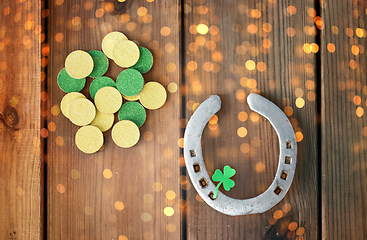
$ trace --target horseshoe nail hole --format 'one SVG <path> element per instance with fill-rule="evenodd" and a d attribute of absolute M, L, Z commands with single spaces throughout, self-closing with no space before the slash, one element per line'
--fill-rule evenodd
<path fill-rule="evenodd" d="M 288 175 L 288 172 L 284 171 L 282 171 L 281 176 L 280 175 L 281 179 L 286 180 Z"/>
<path fill-rule="evenodd" d="M 292 147 L 292 143 L 289 141 L 287 141 L 286 146 L 287 149 L 291 149 Z"/>
<path fill-rule="evenodd" d="M 197 173 L 201 171 L 201 167 L 199 163 L 198 165 L 197 163 L 193 165 L 194 171 L 196 173 Z"/>
<path fill-rule="evenodd" d="M 190 153 L 191 157 L 196 157 L 196 150 L 190 150 Z"/>
<path fill-rule="evenodd" d="M 291 159 L 293 159 L 289 156 L 285 156 L 285 164 L 290 164 L 291 163 Z"/>
<path fill-rule="evenodd" d="M 283 189 L 279 186 L 277 186 L 274 191 L 275 194 L 278 195 L 282 192 Z"/>
<path fill-rule="evenodd" d="M 211 200 L 215 200 L 214 197 L 214 193 L 212 192 L 210 192 L 209 195 L 208 195 Z"/>
<path fill-rule="evenodd" d="M 204 178 L 203 178 L 199 180 L 199 182 L 202 188 L 206 188 L 208 185 L 208 181 Z"/>

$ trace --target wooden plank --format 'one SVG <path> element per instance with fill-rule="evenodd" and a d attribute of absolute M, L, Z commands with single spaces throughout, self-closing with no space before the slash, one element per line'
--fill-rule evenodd
<path fill-rule="evenodd" d="M 47 183 L 48 197 L 48 239 L 127 239 L 162 239 L 178 239 L 180 235 L 180 215 L 179 206 L 180 190 L 178 182 L 179 172 L 179 149 L 177 144 L 180 134 L 178 123 L 180 111 L 178 91 L 173 91 L 179 84 L 179 41 L 178 6 L 177 1 L 81 1 L 77 0 L 67 1 L 49 1 L 50 16 L 48 23 L 48 34 L 51 52 L 48 65 L 49 121 L 55 124 L 56 130 L 48 134 L 48 179 Z M 161 109 L 154 111 L 147 111 L 148 120 L 140 129 L 142 138 L 135 147 L 128 149 L 121 149 L 113 143 L 110 135 L 111 131 L 106 132 L 104 149 L 96 154 L 87 155 L 79 151 L 75 146 L 74 135 L 79 128 L 70 123 L 61 113 L 54 112 L 64 95 L 57 85 L 56 76 L 63 67 L 66 56 L 72 51 L 78 49 L 88 50 L 101 49 L 102 38 L 111 30 L 124 32 L 129 39 L 135 40 L 152 51 L 155 59 L 153 69 L 144 76 L 146 81 L 157 81 L 166 86 L 171 83 L 167 102 Z M 106 75 L 115 79 L 122 69 L 110 60 L 110 67 Z M 112 170 L 112 178 L 107 180 L 102 173 L 107 169 Z M 174 216 L 166 216 L 164 211 L 173 208 Z M 81 91 L 88 96 L 88 86 Z M 172 200 L 165 198 L 168 190 L 175 192 L 167 195 Z M 123 202 L 124 210 L 116 210 L 122 206 L 118 201 Z"/>
<path fill-rule="evenodd" d="M 367 86 L 365 70 L 366 62 L 365 56 L 366 42 L 366 30 L 365 3 L 357 1 L 323 1 L 322 6 L 322 23 L 325 28 L 322 32 L 321 38 L 322 46 L 322 111 L 323 117 L 322 130 L 322 203 L 323 239 L 367 239 L 367 222 L 365 217 L 367 213 L 367 207 L 366 143 L 367 130 L 366 123 L 366 104 Z"/>
<path fill-rule="evenodd" d="M 40 109 L 41 103 L 40 98 L 41 92 L 40 43 L 39 39 L 41 30 L 40 1 L 33 1 L 5 0 L 0 3 L 0 84 L 0 133 L 0 148 L 1 152 L 0 163 L 0 239 L 43 239 L 43 225 L 42 218 L 43 214 L 42 191 L 42 157 L 40 133 L 40 126 L 41 122 Z"/>
<path fill-rule="evenodd" d="M 315 34 L 312 33 L 314 22 L 312 15 L 314 14 L 313 1 L 196 1 L 185 1 L 185 66 L 184 70 L 186 85 L 186 119 L 190 117 L 196 105 L 212 94 L 218 94 L 222 99 L 222 108 L 217 115 L 218 123 L 214 120 L 203 132 L 203 151 L 207 169 L 211 173 L 227 164 L 236 169 L 237 173 L 234 178 L 236 185 L 227 195 L 236 198 L 243 199 L 253 197 L 263 192 L 272 182 L 277 168 L 279 149 L 276 133 L 267 121 L 253 114 L 246 103 L 246 96 L 251 92 L 258 92 L 275 103 L 287 113 L 294 127 L 298 141 L 298 153 L 297 168 L 294 181 L 284 200 L 270 210 L 262 214 L 237 217 L 226 216 L 212 209 L 203 202 L 192 187 L 187 192 L 187 239 L 285 239 L 294 237 L 298 239 L 317 239 L 318 225 L 317 148 L 316 105 L 315 97 L 316 75 L 316 58 L 314 53 L 305 53 L 315 41 Z M 207 34 L 205 26 L 199 24 L 210 26 Z M 238 116 L 243 111 L 241 118 L 241 122 Z M 313 44 L 315 53 L 317 47 Z"/>

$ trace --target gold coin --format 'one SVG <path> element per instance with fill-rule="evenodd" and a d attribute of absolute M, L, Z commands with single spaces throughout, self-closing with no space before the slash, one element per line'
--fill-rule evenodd
<path fill-rule="evenodd" d="M 119 42 L 123 40 L 127 40 L 127 38 L 123 33 L 119 32 L 111 32 L 104 37 L 102 41 L 102 50 L 108 58 L 113 59 L 113 50 L 117 42 Z"/>
<path fill-rule="evenodd" d="M 134 96 L 126 96 L 122 94 L 122 96 L 125 100 L 130 101 L 135 101 L 139 100 L 139 94 L 138 94 Z"/>
<path fill-rule="evenodd" d="M 96 115 L 94 119 L 94 120 L 89 124 L 97 127 L 103 132 L 104 132 L 108 130 L 112 127 L 114 120 L 114 115 L 112 114 L 107 114 L 101 113 L 101 112 L 97 110 Z"/>
<path fill-rule="evenodd" d="M 68 74 L 72 77 L 76 79 L 81 79 L 87 77 L 92 72 L 94 67 L 94 63 L 92 57 L 86 52 L 81 50 L 78 50 L 71 52 L 67 57 L 65 61 L 65 68 Z"/>
<path fill-rule="evenodd" d="M 121 67 L 127 68 L 132 66 L 136 64 L 139 59 L 140 55 L 140 52 L 138 46 L 133 42 L 129 40 L 122 40 L 116 44 L 113 50 L 113 54 L 115 63 Z"/>
<path fill-rule="evenodd" d="M 157 109 L 163 106 L 167 98 L 167 94 L 165 89 L 160 83 L 156 82 L 149 82 L 144 85 L 143 89 L 139 95 L 139 98 L 141 103 L 144 107 L 148 109 L 153 110 Z"/>
<path fill-rule="evenodd" d="M 84 95 L 78 92 L 73 92 L 66 94 L 62 99 L 60 104 L 60 108 L 63 115 L 68 118 L 68 116 L 67 111 L 69 106 L 72 101 L 78 98 L 87 98 Z"/>
<path fill-rule="evenodd" d="M 94 99 L 96 107 L 101 113 L 108 114 L 112 114 L 118 111 L 120 108 L 122 104 L 122 98 L 121 94 L 116 88 L 107 86 L 109 87 L 104 87 L 99 90 L 98 91 L 95 96 L 95 99 Z"/>
<path fill-rule="evenodd" d="M 122 120 L 114 125 L 114 126 L 111 133 L 113 141 L 120 147 L 125 148 L 129 148 L 135 145 L 139 140 L 140 136 L 140 132 L 138 127 L 134 122 L 127 120 Z"/>
<path fill-rule="evenodd" d="M 72 101 L 69 105 L 67 113 L 71 122 L 79 126 L 84 126 L 89 124 L 94 120 L 96 113 L 96 109 L 92 102 L 89 100 L 85 98 L 76 98 L 76 99 Z"/>
<path fill-rule="evenodd" d="M 98 127 L 89 125 L 83 127 L 78 130 L 75 137 L 75 141 L 76 145 L 82 152 L 87 153 L 94 153 L 98 151 L 103 145 L 104 139 L 103 140 L 103 135 L 101 131 Z"/>

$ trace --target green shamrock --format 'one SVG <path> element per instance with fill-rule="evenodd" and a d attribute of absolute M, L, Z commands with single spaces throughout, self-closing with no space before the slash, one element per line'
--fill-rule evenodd
<path fill-rule="evenodd" d="M 212 177 L 213 181 L 218 182 L 219 182 L 214 192 L 214 194 L 213 198 L 216 199 L 219 187 L 223 182 L 223 186 L 226 191 L 228 191 L 235 186 L 235 182 L 233 180 L 229 179 L 236 174 L 236 170 L 231 168 L 230 166 L 226 165 L 223 169 L 223 174 L 220 169 L 216 169 L 215 172 Z"/>

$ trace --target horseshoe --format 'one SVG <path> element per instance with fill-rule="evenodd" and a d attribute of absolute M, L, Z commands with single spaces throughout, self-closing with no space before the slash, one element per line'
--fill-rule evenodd
<path fill-rule="evenodd" d="M 272 208 L 283 199 L 290 187 L 295 173 L 297 152 L 297 144 L 292 126 L 283 111 L 273 103 L 265 98 L 255 93 L 250 93 L 247 98 L 250 109 L 268 119 L 278 135 L 280 151 L 278 167 L 274 180 L 267 190 L 261 194 L 255 197 L 247 199 L 235 199 L 227 196 L 219 191 L 216 199 L 213 197 L 216 186 L 211 180 L 206 168 L 203 157 L 201 143 L 201 139 L 204 128 L 213 115 L 221 109 L 221 98 L 217 95 L 213 95 L 206 99 L 196 110 L 191 117 L 187 125 L 184 136 L 184 155 L 187 171 L 191 180 L 193 185 L 203 200 L 210 206 L 221 213 L 232 216 L 262 213 Z"/>

